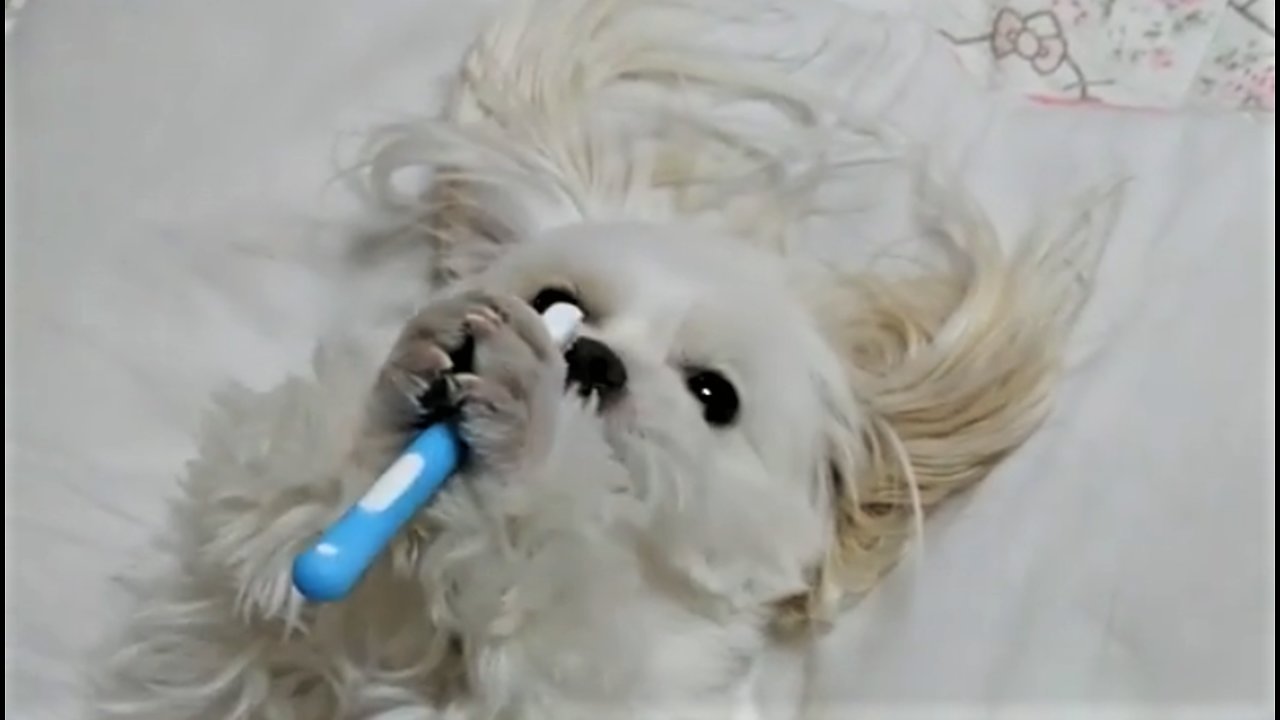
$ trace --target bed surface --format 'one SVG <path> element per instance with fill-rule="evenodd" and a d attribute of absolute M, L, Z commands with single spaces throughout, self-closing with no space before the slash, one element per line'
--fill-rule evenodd
<path fill-rule="evenodd" d="M 343 221 L 355 206 L 333 179 L 336 147 L 371 124 L 433 110 L 444 82 L 490 4 L 430 0 L 229 2 L 40 0 L 24 7 L 6 42 L 5 716 L 14 720 L 81 717 L 85 655 L 120 618 L 123 597 L 110 578 L 141 557 L 172 496 L 208 393 L 229 379 L 263 387 L 304 366 L 317 335 L 338 324 L 387 320 L 422 288 L 413 265 L 400 262 L 368 279 L 343 252 Z M 1016 235 L 1074 191 L 1121 172 L 1134 178 L 1082 334 L 1090 350 L 1076 365 L 1049 426 L 975 493 L 928 524 L 927 553 L 858 606 L 825 642 L 812 693 L 825 702 L 857 703 L 872 716 L 997 707 L 1038 716 L 1103 708 L 1116 716 L 1269 717 L 1274 697 L 1274 257 L 1275 139 L 1271 117 L 1208 111 L 1154 112 L 1036 105 L 1010 89 L 985 87 L 903 3 L 892 7 L 887 46 L 897 68 L 858 84 L 858 102 L 885 114 L 960 172 L 1000 227 Z"/>

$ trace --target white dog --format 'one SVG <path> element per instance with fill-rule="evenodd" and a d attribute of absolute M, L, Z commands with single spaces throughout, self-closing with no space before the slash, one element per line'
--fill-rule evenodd
<path fill-rule="evenodd" d="M 172 526 L 172 568 L 138 588 L 145 602 L 115 657 L 101 704 L 117 716 L 163 720 L 227 718 L 724 718 L 779 709 L 759 699 L 757 662 L 772 645 L 809 642 L 851 595 L 864 590 L 892 565 L 928 507 L 980 479 L 1046 416 L 1062 340 L 1089 286 L 1091 223 L 1005 255 L 986 222 L 953 191 L 921 177 L 916 212 L 941 234 L 947 257 L 930 269 L 896 273 L 831 265 L 789 249 L 833 168 L 872 142 L 771 64 L 698 45 L 700 22 L 714 25 L 718 15 L 672 2 L 549 0 L 517 5 L 476 43 L 445 119 L 391 128 L 374 143 L 367 173 L 374 196 L 413 215 L 405 230 L 428 237 L 436 252 L 436 293 L 404 331 L 376 378 L 340 352 L 321 353 L 315 375 L 265 393 L 229 392 L 215 410 Z M 289 560 L 384 468 L 430 412 L 457 407 L 470 454 L 463 469 L 346 602 L 304 607 L 289 587 Z M 580 338 L 565 354 L 553 347 L 536 313 L 557 300 L 577 303 L 587 316 Z M 391 176 L 414 166 L 436 171 L 426 203 L 397 194 Z M 739 124 L 719 113 L 727 98 L 749 98 L 776 111 L 771 119 Z"/>

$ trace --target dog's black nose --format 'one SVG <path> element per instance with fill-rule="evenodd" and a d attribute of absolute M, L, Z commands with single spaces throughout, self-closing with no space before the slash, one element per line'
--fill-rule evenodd
<path fill-rule="evenodd" d="M 586 395 L 593 391 L 597 391 L 604 395 L 619 391 L 625 387 L 627 380 L 627 371 L 621 360 L 613 350 L 603 343 L 583 336 L 575 342 L 566 353 L 567 375 L 568 382 L 578 384 L 581 394 Z"/>

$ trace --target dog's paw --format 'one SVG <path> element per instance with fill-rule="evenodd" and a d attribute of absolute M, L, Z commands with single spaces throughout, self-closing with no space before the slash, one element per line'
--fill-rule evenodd
<path fill-rule="evenodd" d="M 403 331 L 379 377 L 377 394 L 384 429 L 407 435 L 455 413 L 461 414 L 461 430 L 473 463 L 499 467 L 514 466 L 546 449 L 554 424 L 554 409 L 564 387 L 564 359 L 537 315 L 527 304 L 516 298 L 474 290 L 439 300 L 415 316 Z"/>

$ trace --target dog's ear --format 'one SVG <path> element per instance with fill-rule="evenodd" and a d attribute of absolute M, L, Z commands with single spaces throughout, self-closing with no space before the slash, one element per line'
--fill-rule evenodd
<path fill-rule="evenodd" d="M 364 154 L 363 193 L 383 214 L 393 233 L 426 239 L 432 251 L 432 279 L 437 287 L 481 271 L 513 245 L 554 227 L 582 219 L 569 179 L 555 172 L 546 161 L 523 145 L 509 141 L 486 125 L 462 126 L 447 122 L 429 121 L 383 128 L 371 141 Z M 426 193 L 419 191 L 421 184 L 404 188 L 407 174 L 426 173 L 429 177 Z"/>
<path fill-rule="evenodd" d="M 807 599 L 788 608 L 791 621 L 829 621 L 844 597 L 867 590 L 896 562 L 909 539 L 920 531 L 923 515 L 943 500 L 983 479 L 1002 458 L 1026 441 L 1046 417 L 1063 360 L 1063 345 L 1092 284 L 1100 247 L 1114 223 L 1119 204 L 1116 185 L 1081 199 L 1067 221 L 1045 225 L 1046 234 L 1027 238 L 1012 255 L 1002 251 L 987 220 L 971 206 L 953 201 L 944 223 L 940 210 L 931 225 L 949 249 L 942 267 L 913 274 L 831 273 L 805 282 L 805 294 L 826 341 L 839 359 L 852 408 L 832 404 L 826 437 L 827 456 L 815 473 L 829 495 L 832 540 Z"/>

